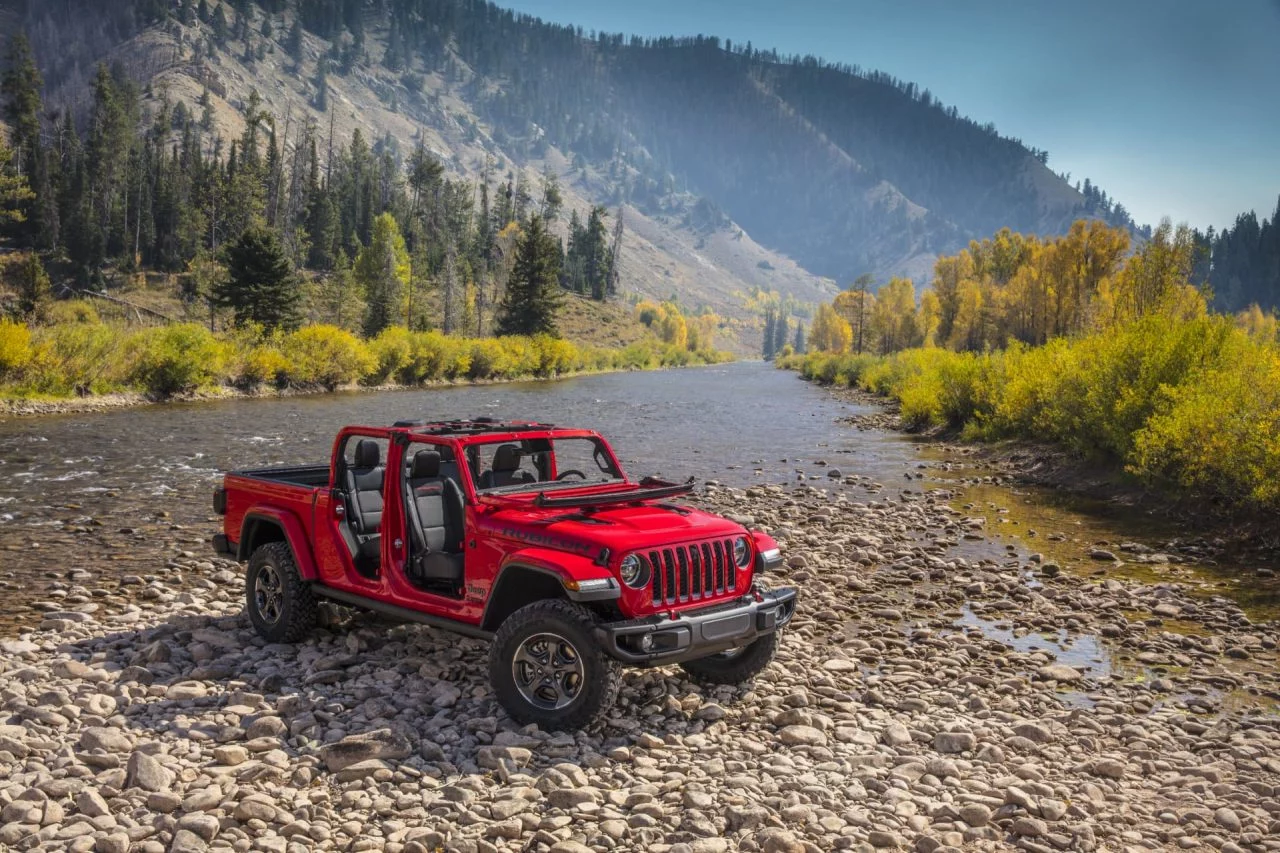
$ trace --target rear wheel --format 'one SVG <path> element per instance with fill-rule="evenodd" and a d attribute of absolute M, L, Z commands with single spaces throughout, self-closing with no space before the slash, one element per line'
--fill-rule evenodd
<path fill-rule="evenodd" d="M 256 549 L 250 559 L 246 573 L 246 610 L 255 629 L 265 639 L 271 642 L 296 642 L 308 634 L 316 624 L 317 606 L 309 587 L 299 574 L 290 548 L 285 542 L 270 542 Z"/>
<path fill-rule="evenodd" d="M 620 683 L 620 669 L 615 661 L 606 656 L 591 634 L 596 622 L 589 610 L 564 600 L 543 600 L 523 607 L 507 618 L 498 631 L 490 651 L 490 678 L 496 697 L 513 719 L 522 724 L 537 723 L 542 729 L 577 729 L 586 725 L 615 702 Z"/>
<path fill-rule="evenodd" d="M 705 657 L 684 662 L 679 665 L 694 679 L 707 684 L 738 684 L 749 680 L 765 669 L 774 657 L 778 642 L 778 632 L 772 632 L 754 640 L 749 644 Z"/>

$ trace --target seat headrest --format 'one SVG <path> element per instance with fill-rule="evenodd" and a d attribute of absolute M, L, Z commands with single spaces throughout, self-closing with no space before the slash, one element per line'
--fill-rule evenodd
<path fill-rule="evenodd" d="M 380 447 L 376 441 L 371 439 L 361 439 L 356 445 L 354 457 L 354 467 L 361 468 L 376 468 L 381 462 Z"/>
<path fill-rule="evenodd" d="M 514 444 L 503 444 L 496 449 L 491 470 L 503 472 L 510 472 L 519 468 L 522 452 L 519 446 Z"/>
<path fill-rule="evenodd" d="M 421 450 L 414 454 L 411 466 L 410 479 L 434 478 L 439 476 L 441 457 L 440 452 L 433 450 Z"/>

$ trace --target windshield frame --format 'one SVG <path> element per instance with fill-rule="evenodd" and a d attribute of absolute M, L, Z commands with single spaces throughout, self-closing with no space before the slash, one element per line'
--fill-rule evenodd
<path fill-rule="evenodd" d="M 466 481 L 466 488 L 474 499 L 530 495 L 550 489 L 593 488 L 615 489 L 620 486 L 633 485 L 610 444 L 604 437 L 592 430 L 542 428 L 538 429 L 495 432 L 455 439 L 460 460 L 468 460 L 468 464 L 460 464 L 459 468 Z M 562 441 L 571 439 L 581 439 L 594 441 L 620 476 L 614 479 L 596 482 L 575 480 L 567 481 L 542 481 L 481 489 L 469 461 L 471 456 L 466 452 L 469 448 L 507 443 L 519 443 L 530 440 Z"/>

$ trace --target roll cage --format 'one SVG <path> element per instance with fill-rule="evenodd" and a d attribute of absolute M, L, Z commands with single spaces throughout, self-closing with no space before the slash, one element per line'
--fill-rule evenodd
<path fill-rule="evenodd" d="M 340 432 L 335 440 L 333 457 L 336 461 L 330 488 L 341 488 L 344 478 L 347 442 L 364 438 L 382 439 L 397 444 L 428 444 L 449 447 L 458 463 L 460 485 L 469 504 L 487 497 L 538 492 L 546 490 L 614 490 L 638 485 L 630 480 L 609 443 L 594 430 L 562 428 L 535 422 L 501 422 L 480 418 L 475 420 L 437 422 L 399 421 L 390 427 L 349 427 Z M 549 452 L 546 470 L 540 470 L 540 482 L 485 489 L 479 487 L 480 447 L 498 443 L 515 443 L 525 446 L 544 444 Z M 554 482 L 558 472 L 554 460 L 553 441 L 565 439 L 585 439 L 594 441 L 618 475 L 617 479 L 605 482 Z"/>

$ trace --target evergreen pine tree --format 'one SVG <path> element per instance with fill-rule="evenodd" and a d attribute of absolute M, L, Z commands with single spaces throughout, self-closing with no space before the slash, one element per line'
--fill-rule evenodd
<path fill-rule="evenodd" d="M 773 352 L 775 356 L 780 355 L 786 344 L 789 330 L 787 318 L 779 311 L 775 321 L 773 348 Z"/>
<path fill-rule="evenodd" d="M 623 208 L 619 205 L 615 217 L 615 222 L 612 239 L 607 258 L 606 283 L 606 296 L 612 296 L 617 294 L 620 277 L 621 250 L 624 227 Z"/>
<path fill-rule="evenodd" d="M 4 117 L 10 128 L 10 142 L 16 154 L 16 167 L 30 182 L 34 177 L 36 159 L 40 150 L 41 76 L 35 64 L 27 37 L 22 33 L 16 33 L 10 40 L 6 72 L 0 80 L 0 92 L 5 102 Z"/>
<path fill-rule="evenodd" d="M 18 274 L 19 291 L 18 296 L 18 312 L 30 321 L 39 322 L 43 320 L 51 297 L 51 287 L 49 278 L 37 254 L 33 252 L 19 265 Z"/>
<path fill-rule="evenodd" d="M 563 197 L 557 175 L 553 169 L 547 167 L 544 171 L 542 177 L 542 199 L 539 210 L 544 222 L 549 224 L 555 221 L 558 217 L 563 204 Z"/>
<path fill-rule="evenodd" d="M 803 355 L 806 351 L 806 345 L 804 323 L 800 320 L 797 324 L 793 344 L 793 349 L 796 354 Z"/>
<path fill-rule="evenodd" d="M 200 122 L 200 128 L 206 132 L 212 131 L 214 124 L 214 115 L 212 107 L 211 94 L 206 87 L 202 93 L 198 102 L 202 107 Z"/>
<path fill-rule="evenodd" d="M 868 289 L 874 281 L 874 277 L 869 273 L 863 273 L 856 279 L 852 288 L 859 294 L 857 320 L 856 325 L 856 351 L 859 355 L 863 352 L 864 340 L 864 335 L 867 319 L 867 295 Z"/>
<path fill-rule="evenodd" d="M 568 232 L 568 243 L 565 259 L 565 264 L 562 270 L 562 283 L 565 288 L 577 293 L 583 293 L 586 289 L 586 280 L 582 255 L 582 244 L 585 234 L 577 209 L 571 211 Z"/>
<path fill-rule="evenodd" d="M 286 49 L 289 55 L 296 63 L 301 62 L 303 55 L 303 31 L 300 17 L 295 19 L 287 36 Z"/>
<path fill-rule="evenodd" d="M 773 359 L 774 351 L 775 327 L 776 323 L 774 309 L 771 307 L 766 309 L 762 339 L 762 354 L 764 359 L 767 360 Z"/>
<path fill-rule="evenodd" d="M 13 150 L 12 172 L 24 178 L 29 189 L 36 194 L 30 203 L 18 207 L 25 212 L 24 221 L 15 231 L 23 243 L 45 249 L 51 249 L 56 245 L 58 228 L 56 206 L 50 182 L 47 156 L 40 137 L 41 94 L 42 80 L 33 58 L 28 40 L 24 34 L 18 32 L 10 40 L 7 70 L 0 82 L 0 99 L 5 102 L 4 117 L 10 128 L 10 140 Z"/>
<path fill-rule="evenodd" d="M 532 215 L 517 246 L 515 260 L 502 304 L 497 331 L 499 335 L 523 335 L 546 334 L 558 336 L 555 316 L 561 300 L 557 263 L 557 240 L 547 232 L 541 216 Z"/>
<path fill-rule="evenodd" d="M 8 146 L 2 135 L 0 135 L 0 226 L 12 223 L 20 223 L 25 221 L 24 207 L 35 196 L 30 189 L 24 176 L 12 169 L 13 152 Z"/>
<path fill-rule="evenodd" d="M 322 55 L 317 64 L 317 69 L 314 84 L 316 91 L 313 104 L 316 109 L 321 112 L 327 111 L 328 105 L 328 59 Z"/>
<path fill-rule="evenodd" d="M 225 47 L 231 33 L 223 7 L 220 3 L 213 13 L 212 26 L 214 40 L 219 47 Z"/>
<path fill-rule="evenodd" d="M 585 231 L 583 267 L 591 297 L 598 301 L 602 301 L 607 297 L 609 268 L 608 259 L 608 232 L 604 223 L 605 207 L 593 206 L 589 215 Z"/>
<path fill-rule="evenodd" d="M 254 321 L 269 330 L 294 328 L 299 324 L 301 293 L 298 282 L 278 235 L 273 230 L 260 226 L 251 226 L 224 250 L 228 276 L 215 288 L 214 301 L 219 305 L 232 308 L 237 326 Z"/>

